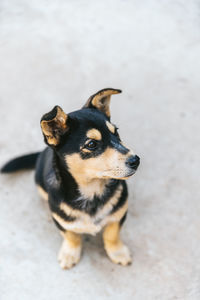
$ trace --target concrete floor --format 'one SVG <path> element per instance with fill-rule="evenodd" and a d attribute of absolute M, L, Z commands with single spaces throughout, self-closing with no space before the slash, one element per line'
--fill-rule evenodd
<path fill-rule="evenodd" d="M 122 88 L 123 94 L 112 97 L 112 121 L 118 125 L 122 137 L 140 156 L 142 161 L 140 169 L 134 177 L 129 180 L 129 215 L 122 232 L 123 239 L 131 248 L 134 258 L 133 265 L 126 267 L 116 266 L 109 261 L 104 252 L 100 236 L 86 238 L 82 260 L 75 268 L 69 271 L 61 270 L 56 260 L 61 241 L 59 234 L 51 220 L 47 206 L 38 196 L 33 180 L 33 172 L 21 172 L 15 175 L 0 176 L 0 197 L 1 201 L 0 218 L 0 300 L 33 299 L 45 300 L 82 299 L 99 299 L 170 300 L 174 299 L 195 300 L 200 299 L 200 203 L 199 186 L 200 108 L 199 90 L 200 72 L 200 2 L 196 0 L 151 0 L 147 1 L 133 0 L 82 1 L 52 0 L 27 1 L 23 0 L 0 0 L 0 126 L 1 130 L 0 147 L 0 164 L 17 155 L 43 149 L 44 145 L 39 124 L 40 117 L 58 103 L 67 112 L 80 108 L 90 95 L 104 87 Z"/>

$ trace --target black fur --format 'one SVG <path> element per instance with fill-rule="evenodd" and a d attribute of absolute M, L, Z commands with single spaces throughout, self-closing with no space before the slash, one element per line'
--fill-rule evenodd
<path fill-rule="evenodd" d="M 111 214 L 115 212 L 123 206 L 126 200 L 128 195 L 128 191 L 126 182 L 124 181 L 120 182 L 122 183 L 123 189 L 120 197 L 117 203 L 113 208 L 111 212 Z"/>
<path fill-rule="evenodd" d="M 98 92 L 94 94 L 89 98 L 90 102 L 89 103 L 88 108 L 93 108 L 97 109 L 93 106 L 92 102 L 93 98 L 97 95 L 99 94 L 99 90 Z M 119 89 L 105 88 L 106 89 L 102 89 L 101 92 L 107 91 L 110 90 L 116 91 L 116 92 L 120 93 L 123 91 Z M 107 97 L 107 96 L 103 97 L 101 99 L 102 104 L 106 101 Z M 85 106 L 82 107 L 85 108 Z M 109 117 L 108 119 L 110 119 Z"/>
<path fill-rule="evenodd" d="M 1 173 L 9 173 L 25 169 L 34 169 L 36 164 L 36 161 L 40 153 L 41 152 L 37 152 L 37 153 L 30 154 L 19 157 L 12 160 L 5 164 L 1 169 Z"/>
<path fill-rule="evenodd" d="M 52 218 L 55 224 L 60 231 L 65 232 L 67 231 L 53 218 Z"/>
<path fill-rule="evenodd" d="M 42 120 L 48 121 L 54 119 L 56 117 L 57 111 L 59 107 L 60 106 L 55 106 L 50 112 L 43 115 Z"/>
<path fill-rule="evenodd" d="M 127 216 L 127 212 L 126 212 L 120 221 L 120 226 L 122 226 L 125 221 Z"/>

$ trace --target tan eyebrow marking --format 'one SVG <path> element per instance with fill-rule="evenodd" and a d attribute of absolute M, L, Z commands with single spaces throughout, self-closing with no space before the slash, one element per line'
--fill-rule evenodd
<path fill-rule="evenodd" d="M 110 132 L 114 134 L 115 132 L 115 126 L 108 121 L 106 121 L 106 124 Z"/>
<path fill-rule="evenodd" d="M 86 135 L 88 138 L 97 140 L 101 140 L 102 138 L 102 136 L 99 130 L 95 129 L 92 129 L 88 130 L 88 131 Z"/>

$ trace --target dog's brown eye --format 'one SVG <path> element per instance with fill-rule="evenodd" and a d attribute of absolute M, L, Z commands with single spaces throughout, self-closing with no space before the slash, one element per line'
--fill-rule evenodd
<path fill-rule="evenodd" d="M 90 142 L 86 144 L 86 148 L 88 148 L 90 150 L 95 150 L 97 146 L 97 142 L 95 140 L 91 140 Z"/>

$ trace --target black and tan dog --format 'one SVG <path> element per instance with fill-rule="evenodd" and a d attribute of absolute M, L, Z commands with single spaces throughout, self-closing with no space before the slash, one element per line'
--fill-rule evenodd
<path fill-rule="evenodd" d="M 120 93 L 120 90 L 108 88 L 102 90 L 91 96 L 83 108 L 77 111 L 67 114 L 58 106 L 54 107 L 52 111 L 44 115 L 41 120 L 41 126 L 45 141 L 48 146 L 43 152 L 28 155 L 12 160 L 2 168 L 1 172 L 10 172 L 25 168 L 27 169 L 36 167 L 36 181 L 40 194 L 48 201 L 53 219 L 64 239 L 58 255 L 59 264 L 63 268 L 70 268 L 80 260 L 82 246 L 81 235 L 85 233 L 94 235 L 103 229 L 103 238 L 105 249 L 110 259 L 115 263 L 126 265 L 132 262 L 129 250 L 122 242 L 119 236 L 120 228 L 125 219 L 128 207 L 126 179 L 134 174 L 139 164 L 139 157 L 133 154 L 122 142 L 117 131 L 117 127 L 110 122 L 110 98 L 112 94 Z"/>

